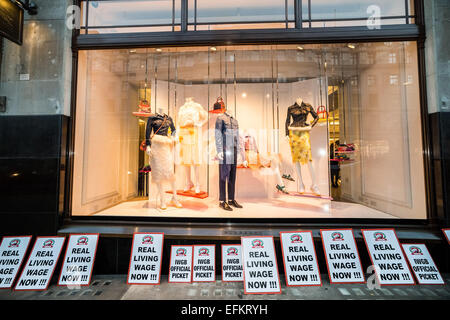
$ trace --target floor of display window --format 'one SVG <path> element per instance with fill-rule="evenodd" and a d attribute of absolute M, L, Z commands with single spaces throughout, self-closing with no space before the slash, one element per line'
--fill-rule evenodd
<path fill-rule="evenodd" d="M 184 208 L 177 208 L 169 204 L 171 196 L 167 195 L 167 210 L 162 210 L 157 208 L 157 204 L 155 200 L 136 200 L 123 202 L 119 204 L 94 214 L 92 216 L 120 216 L 153 217 L 191 217 L 199 218 L 203 217 L 214 218 L 228 218 L 232 217 L 243 218 L 372 218 L 376 219 L 391 218 L 396 218 L 395 216 L 358 204 L 353 203 L 332 201 L 324 199 L 295 196 L 281 196 L 275 199 L 236 199 L 244 207 L 241 209 L 233 209 L 233 211 L 226 211 L 220 208 L 216 199 L 207 198 L 205 199 L 197 199 L 189 197 L 180 197 L 179 199 Z"/>

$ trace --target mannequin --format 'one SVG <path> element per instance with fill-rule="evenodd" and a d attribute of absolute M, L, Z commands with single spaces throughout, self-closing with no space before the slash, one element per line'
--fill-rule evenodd
<path fill-rule="evenodd" d="M 305 188 L 302 177 L 301 168 L 301 164 L 307 164 L 311 176 L 312 184 L 310 188 L 313 194 L 320 196 L 320 192 L 316 184 L 316 179 L 314 169 L 312 165 L 312 159 L 309 133 L 318 121 L 318 116 L 311 105 L 304 103 L 303 99 L 300 97 L 296 99 L 296 103 L 288 108 L 286 123 L 286 139 L 290 142 L 292 155 L 298 178 L 298 190 L 301 195 L 305 192 Z M 307 122 L 307 118 L 310 113 L 314 119 L 311 124 Z M 291 124 L 291 116 L 294 120 Z"/>
<path fill-rule="evenodd" d="M 193 101 L 193 98 L 188 97 L 186 100 L 184 105 L 180 107 L 178 114 L 178 120 L 180 129 L 179 133 L 181 148 L 181 164 L 185 166 L 186 180 L 184 191 L 187 191 L 195 187 L 195 192 L 196 194 L 200 193 L 199 167 L 201 163 L 201 149 L 200 151 L 202 126 L 207 122 L 208 115 L 201 105 Z M 191 175 L 191 167 L 194 172 L 194 183 L 192 182 Z"/>
<path fill-rule="evenodd" d="M 146 129 L 146 151 L 150 158 L 151 174 L 152 180 L 156 183 L 160 202 L 160 208 L 163 210 L 167 209 L 163 187 L 164 182 L 170 182 L 173 194 L 171 202 L 178 208 L 182 207 L 181 203 L 178 200 L 176 192 L 176 187 L 174 171 L 174 145 L 178 140 L 172 118 L 164 114 L 164 110 L 162 108 L 158 108 L 157 113 L 149 117 Z M 171 136 L 169 136 L 169 131 L 170 130 Z"/>
<path fill-rule="evenodd" d="M 223 102 L 221 104 L 218 100 L 214 105 L 214 111 L 219 111 L 220 113 L 216 120 L 215 127 L 215 136 L 217 153 L 217 157 L 220 161 L 219 166 L 219 191 L 220 189 L 219 205 L 223 210 L 230 211 L 234 210 L 230 206 L 237 208 L 242 208 L 242 206 L 235 201 L 235 187 L 237 160 L 237 154 L 240 153 L 245 160 L 245 156 L 239 142 L 239 129 L 237 120 L 226 112 L 226 108 Z M 226 188 L 228 191 L 228 201 L 226 201 Z M 244 161 L 244 166 L 249 165 Z"/>

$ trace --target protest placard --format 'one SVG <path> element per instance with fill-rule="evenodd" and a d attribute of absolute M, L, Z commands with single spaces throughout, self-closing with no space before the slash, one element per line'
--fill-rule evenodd
<path fill-rule="evenodd" d="M 137 232 L 133 234 L 133 240 L 128 273 L 127 284 L 149 284 L 153 285 L 160 284 L 162 256 L 164 237 L 164 233 L 141 233 Z"/>
<path fill-rule="evenodd" d="M 192 254 L 193 250 L 193 246 L 184 246 L 172 245 L 171 247 L 170 262 L 168 283 L 188 283 L 192 282 L 192 264 L 193 256 Z"/>
<path fill-rule="evenodd" d="M 284 267 L 287 286 L 321 286 L 321 279 L 311 231 L 295 231 L 293 232 L 280 232 L 280 238 L 283 256 Z"/>
<path fill-rule="evenodd" d="M 66 237 L 38 237 L 35 242 L 31 253 L 14 290 L 45 290 L 47 289 L 54 271 L 62 249 Z"/>
<path fill-rule="evenodd" d="M 262 236 L 258 237 L 241 237 L 243 267 L 244 271 L 244 290 L 245 294 L 280 294 L 281 290 L 273 238 L 272 236 Z"/>
<path fill-rule="evenodd" d="M 238 282 L 243 281 L 243 272 L 242 259 L 241 244 L 236 244 L 226 245 L 222 244 L 222 253 L 221 257 L 222 261 L 222 282 Z"/>
<path fill-rule="evenodd" d="M 361 229 L 362 233 L 373 265 L 375 269 L 376 276 L 380 285 L 414 285 L 415 282 L 405 258 L 394 229 L 373 229 L 367 230 Z"/>
<path fill-rule="evenodd" d="M 448 228 L 444 229 L 442 229 L 443 233 L 444 233 L 445 237 L 450 245 L 450 229 Z"/>
<path fill-rule="evenodd" d="M 99 234 L 70 234 L 60 274 L 58 285 L 73 285 L 88 286 L 90 282 L 98 243 Z"/>
<path fill-rule="evenodd" d="M 23 262 L 24 255 L 26 254 L 29 244 L 31 240 L 32 236 L 17 236 L 13 237 L 4 237 L 0 245 L 0 289 L 12 288 L 11 287 Z"/>
<path fill-rule="evenodd" d="M 359 255 L 353 233 L 352 229 L 326 229 L 324 230 L 320 230 L 326 260 L 330 283 L 365 283 L 365 279 L 363 273 Z"/>
<path fill-rule="evenodd" d="M 403 249 L 406 255 L 414 273 L 419 284 L 443 284 L 445 283 L 432 258 L 429 252 L 424 244 L 402 244 Z"/>
<path fill-rule="evenodd" d="M 215 245 L 193 245 L 193 282 L 215 282 Z"/>

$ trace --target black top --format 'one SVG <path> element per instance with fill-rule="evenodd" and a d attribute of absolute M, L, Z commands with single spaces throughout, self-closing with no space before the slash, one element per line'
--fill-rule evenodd
<path fill-rule="evenodd" d="M 313 107 L 309 104 L 305 104 L 303 101 L 299 106 L 296 101 L 295 104 L 289 107 L 288 109 L 286 123 L 285 125 L 286 135 L 289 135 L 289 131 L 288 126 L 297 127 L 305 127 L 309 125 L 306 121 L 310 112 L 314 119 L 310 125 L 312 127 L 316 124 L 319 118 Z M 293 121 L 291 124 L 290 122 L 292 116 Z"/>
<path fill-rule="evenodd" d="M 151 147 L 151 142 L 150 137 L 152 132 L 158 134 L 156 135 L 168 136 L 168 131 L 170 127 L 173 136 L 176 130 L 172 118 L 165 114 L 164 115 L 156 114 L 149 117 L 147 122 L 146 131 L 146 145 Z M 166 119 L 165 121 L 164 123 L 164 119 Z"/>

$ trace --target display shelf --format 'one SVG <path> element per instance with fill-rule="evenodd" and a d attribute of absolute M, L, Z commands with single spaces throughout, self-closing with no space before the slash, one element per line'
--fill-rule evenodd
<path fill-rule="evenodd" d="M 143 112 L 132 112 L 133 115 L 137 117 L 140 117 L 147 118 L 155 114 L 151 113 Z"/>

